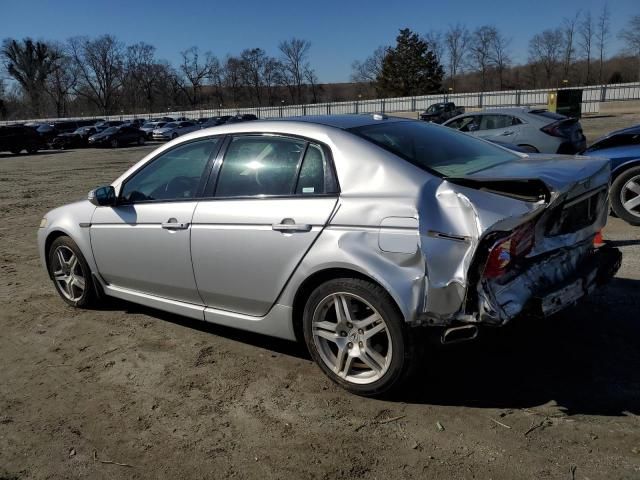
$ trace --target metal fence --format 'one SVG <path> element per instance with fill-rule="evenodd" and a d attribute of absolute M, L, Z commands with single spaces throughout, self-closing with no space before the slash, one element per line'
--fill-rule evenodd
<path fill-rule="evenodd" d="M 223 115 L 254 114 L 260 118 L 274 118 L 307 115 L 375 113 L 416 112 L 424 111 L 429 105 L 439 102 L 451 101 L 470 110 L 488 108 L 527 106 L 547 106 L 548 89 L 465 93 L 450 93 L 410 97 L 389 98 L 297 105 L 283 105 L 268 107 L 234 108 L 219 108 L 157 112 L 153 114 L 124 114 L 99 117 L 109 120 L 127 120 L 141 117 L 149 118 L 165 116 L 197 118 Z M 582 88 L 582 113 L 599 113 L 601 102 L 636 100 L 640 100 L 640 82 L 568 88 Z M 47 122 L 78 119 L 79 117 L 62 119 L 44 119 L 30 120 Z"/>

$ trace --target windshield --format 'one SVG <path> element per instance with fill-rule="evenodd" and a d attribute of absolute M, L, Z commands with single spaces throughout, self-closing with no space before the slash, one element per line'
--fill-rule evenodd
<path fill-rule="evenodd" d="M 179 125 L 178 124 L 174 122 L 170 122 L 170 123 L 165 124 L 163 128 L 175 128 Z"/>
<path fill-rule="evenodd" d="M 433 104 L 427 109 L 427 113 L 435 113 L 442 110 L 444 108 L 444 104 Z"/>
<path fill-rule="evenodd" d="M 468 175 L 503 163 L 515 160 L 521 157 L 499 147 L 451 129 L 432 125 L 424 122 L 410 121 L 400 121 L 370 125 L 351 129 L 352 132 L 393 153 L 419 167 L 446 177 L 456 177 Z"/>
<path fill-rule="evenodd" d="M 117 127 L 110 127 L 103 131 L 104 134 L 111 134 L 115 133 L 120 129 Z"/>

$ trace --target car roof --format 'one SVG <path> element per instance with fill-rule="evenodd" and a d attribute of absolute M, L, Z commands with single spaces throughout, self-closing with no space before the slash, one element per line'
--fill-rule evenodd
<path fill-rule="evenodd" d="M 382 114 L 342 114 L 340 115 L 321 115 L 299 116 L 287 117 L 280 119 L 270 119 L 266 121 L 289 121 L 311 123 L 339 128 L 344 130 L 369 125 L 383 123 L 392 123 L 400 121 L 412 121 L 412 120 L 400 117 L 393 117 Z"/>

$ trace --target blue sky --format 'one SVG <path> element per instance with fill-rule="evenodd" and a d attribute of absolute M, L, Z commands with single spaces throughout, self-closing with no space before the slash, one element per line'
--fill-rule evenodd
<path fill-rule="evenodd" d="M 309 40 L 312 44 L 310 60 L 322 82 L 348 81 L 353 60 L 365 58 L 379 45 L 393 44 L 399 28 L 408 27 L 422 34 L 433 28 L 442 29 L 451 23 L 461 22 L 471 28 L 484 24 L 494 24 L 512 39 L 510 51 L 516 62 L 526 61 L 528 40 L 535 33 L 560 24 L 563 17 L 572 16 L 579 10 L 590 10 L 596 17 L 605 0 L 424 0 L 420 1 L 342 0 L 307 1 L 299 0 L 235 0 L 229 1 L 203 0 L 87 0 L 81 1 L 3 0 L 0 38 L 30 36 L 36 38 L 63 40 L 71 36 L 111 33 L 127 43 L 144 41 L 157 47 L 157 56 L 176 63 L 182 50 L 194 45 L 222 57 L 228 53 L 235 54 L 248 47 L 261 47 L 276 56 L 278 41 L 295 36 Z M 609 0 L 612 31 L 609 52 L 617 52 L 622 46 L 616 35 L 632 14 L 640 14 L 640 0 Z"/>

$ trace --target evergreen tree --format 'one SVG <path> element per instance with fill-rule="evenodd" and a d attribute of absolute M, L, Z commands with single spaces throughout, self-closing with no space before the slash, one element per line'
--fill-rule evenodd
<path fill-rule="evenodd" d="M 387 96 L 405 96 L 422 95 L 440 91 L 444 72 L 438 58 L 425 40 L 408 28 L 401 30 L 396 39 L 396 46 L 388 50 L 383 62 L 382 69 L 377 79 L 378 86 L 383 94 Z"/>

